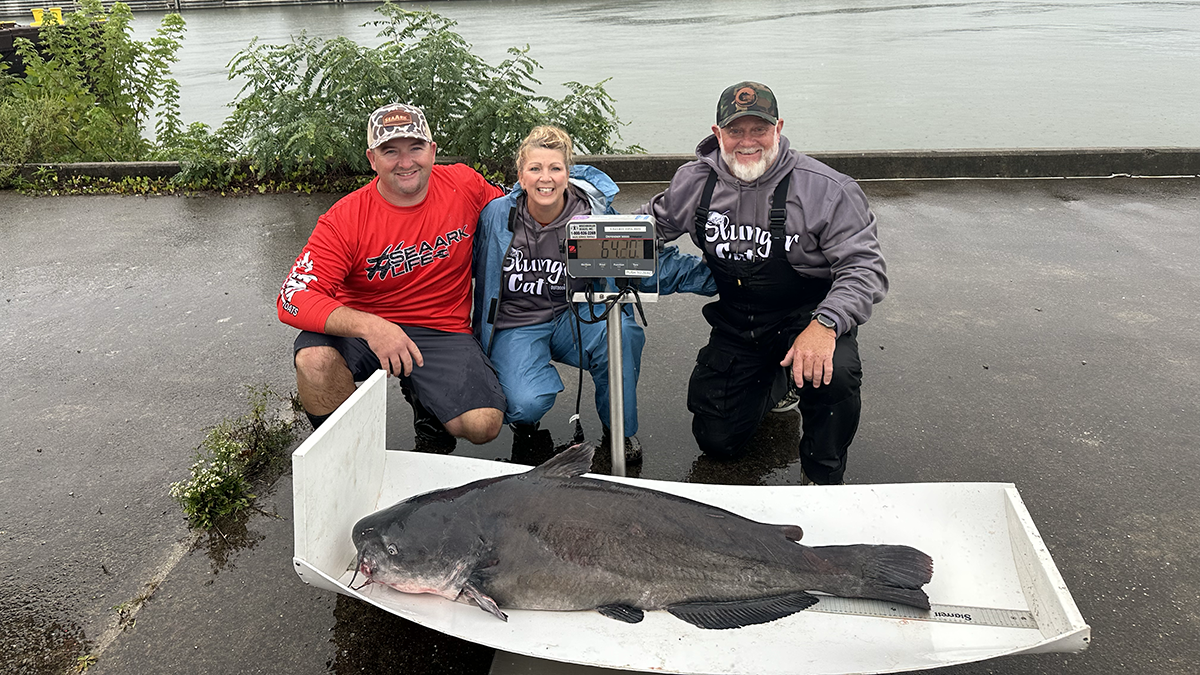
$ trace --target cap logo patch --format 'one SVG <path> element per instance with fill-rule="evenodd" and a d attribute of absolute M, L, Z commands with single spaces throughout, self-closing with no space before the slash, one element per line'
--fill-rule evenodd
<path fill-rule="evenodd" d="M 753 105 L 757 99 L 757 92 L 751 87 L 743 87 L 736 92 L 734 96 L 735 104 L 740 108 L 745 108 Z"/>
<path fill-rule="evenodd" d="M 407 111 L 394 111 L 385 115 L 380 121 L 380 126 L 399 126 L 412 124 L 412 117 Z"/>

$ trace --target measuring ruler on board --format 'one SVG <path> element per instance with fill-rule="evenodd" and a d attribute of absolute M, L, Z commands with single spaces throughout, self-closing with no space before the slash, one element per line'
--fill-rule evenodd
<path fill-rule="evenodd" d="M 1039 629 L 1032 612 L 1023 610 L 932 604 L 928 611 L 905 605 L 874 600 L 820 596 L 817 604 L 809 607 L 806 611 L 867 616 L 997 627 Z"/>

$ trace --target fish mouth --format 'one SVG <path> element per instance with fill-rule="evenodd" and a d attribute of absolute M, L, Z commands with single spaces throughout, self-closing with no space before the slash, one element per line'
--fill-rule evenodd
<path fill-rule="evenodd" d="M 372 578 L 378 567 L 372 565 L 371 561 L 367 559 L 365 550 L 359 552 L 354 574 L 347 585 L 352 590 L 360 590 L 373 582 Z M 364 583 L 356 588 L 354 584 L 360 571 L 366 577 Z"/>

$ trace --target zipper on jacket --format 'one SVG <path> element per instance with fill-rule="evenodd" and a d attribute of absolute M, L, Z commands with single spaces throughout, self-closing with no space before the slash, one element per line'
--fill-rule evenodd
<path fill-rule="evenodd" d="M 488 323 L 493 326 L 491 335 L 488 341 L 488 346 L 486 355 L 490 358 L 495 341 L 495 319 L 498 313 L 498 308 L 504 289 L 503 271 L 504 263 L 512 249 L 512 242 L 515 237 L 515 233 L 513 230 L 517 206 L 519 200 L 514 197 L 514 205 L 510 209 L 509 220 L 509 229 L 512 236 L 506 249 L 504 254 L 500 259 L 500 269 L 498 272 L 500 279 L 496 297 L 491 299 L 489 310 Z"/>

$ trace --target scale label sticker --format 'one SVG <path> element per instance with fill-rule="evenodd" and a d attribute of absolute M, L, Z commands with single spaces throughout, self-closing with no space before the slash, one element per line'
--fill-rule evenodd
<path fill-rule="evenodd" d="M 604 228 L 607 233 L 645 233 L 648 229 L 644 226 L 613 226 L 611 225 Z"/>
<path fill-rule="evenodd" d="M 597 238 L 597 230 L 595 224 L 569 223 L 569 238 Z"/>
<path fill-rule="evenodd" d="M 629 276 L 648 277 L 653 276 L 653 271 L 649 270 L 629 269 L 625 269 L 625 275 Z"/>

